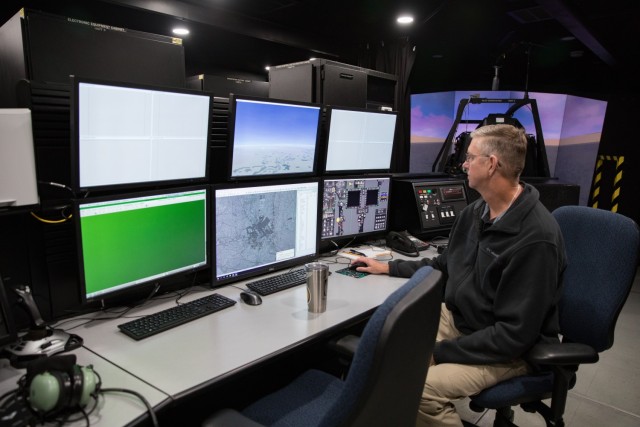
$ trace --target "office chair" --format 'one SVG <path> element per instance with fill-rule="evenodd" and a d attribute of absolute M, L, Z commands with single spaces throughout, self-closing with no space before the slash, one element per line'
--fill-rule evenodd
<path fill-rule="evenodd" d="M 361 427 L 414 427 L 420 398 L 423 388 L 439 322 L 442 284 L 442 273 L 429 267 L 423 267 L 407 282 L 387 298 L 376 310 L 365 326 L 350 369 L 344 381 L 324 372 L 312 369 L 302 374 L 287 386 L 251 404 L 241 412 L 230 409 L 223 409 L 204 421 L 203 427 L 256 427 L 265 426 L 336 427 L 340 426 Z"/>
<path fill-rule="evenodd" d="M 563 417 L 568 391 L 576 384 L 576 372 L 581 363 L 596 363 L 600 353 L 613 346 L 615 324 L 619 314 L 629 294 L 637 268 L 639 244 L 639 233 L 637 224 L 625 216 L 608 211 L 581 206 L 564 206 L 552 211 L 559 225 L 565 242 L 568 264 L 563 277 L 563 289 L 559 306 L 560 331 L 562 336 L 562 343 L 537 345 L 525 356 L 528 362 L 541 368 L 541 373 L 516 377 L 484 390 L 471 398 L 470 406 L 472 410 L 496 409 L 493 427 L 514 426 L 512 406 L 519 405 L 527 412 L 537 412 L 543 416 L 547 426 L 564 427 Z M 550 398 L 550 407 L 541 401 Z"/>

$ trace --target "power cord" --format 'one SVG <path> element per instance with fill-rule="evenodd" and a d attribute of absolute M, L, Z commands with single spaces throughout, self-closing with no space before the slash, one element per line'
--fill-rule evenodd
<path fill-rule="evenodd" d="M 133 390 L 126 389 L 120 388 L 104 388 L 99 391 L 102 393 L 125 393 L 133 395 L 137 397 L 146 407 L 150 417 L 152 425 L 155 427 L 159 427 L 158 419 L 153 408 L 145 397 L 141 394 Z"/>

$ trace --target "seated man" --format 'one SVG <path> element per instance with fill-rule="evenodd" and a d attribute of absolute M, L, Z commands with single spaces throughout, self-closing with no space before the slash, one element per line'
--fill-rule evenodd
<path fill-rule="evenodd" d="M 529 372 L 530 368 L 521 357 L 536 343 L 542 341 L 557 341 L 559 329 L 557 307 L 560 294 L 561 279 L 566 263 L 565 249 L 558 225 L 547 209 L 540 203 L 538 190 L 518 180 L 524 166 L 526 146 L 524 130 L 508 125 L 487 125 L 474 130 L 463 167 L 467 170 L 469 186 L 479 192 L 481 197 L 461 212 L 451 230 L 447 250 L 436 258 L 413 261 L 397 260 L 385 263 L 368 258 L 358 258 L 368 265 L 357 270 L 370 273 L 409 277 L 421 266 L 430 265 L 444 272 L 446 279 L 440 326 L 418 413 L 417 426 L 462 426 L 452 401 L 475 394 L 499 382 Z"/>

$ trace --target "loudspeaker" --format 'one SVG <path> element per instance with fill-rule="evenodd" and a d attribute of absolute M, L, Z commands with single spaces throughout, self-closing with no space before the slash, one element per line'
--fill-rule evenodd
<path fill-rule="evenodd" d="M 35 360 L 28 365 L 24 384 L 22 388 L 24 393 L 28 395 L 27 399 L 30 407 L 39 415 L 46 416 L 70 409 L 74 410 L 86 406 L 92 395 L 100 389 L 100 378 L 93 370 L 91 366 L 80 366 L 76 364 L 76 355 L 61 355 Z"/>

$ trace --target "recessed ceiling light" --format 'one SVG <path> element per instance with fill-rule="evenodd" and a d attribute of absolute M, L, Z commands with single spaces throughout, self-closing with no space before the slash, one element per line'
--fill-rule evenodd
<path fill-rule="evenodd" d="M 265 70 L 268 71 L 270 70 L 270 66 L 265 66 Z"/>
<path fill-rule="evenodd" d="M 187 28 L 181 27 L 177 27 L 172 30 L 173 33 L 177 35 L 187 35 L 189 34 L 189 30 Z"/>
<path fill-rule="evenodd" d="M 397 18 L 397 22 L 400 24 L 405 25 L 411 24 L 414 20 L 415 19 L 411 16 L 407 15 L 402 15 Z"/>

